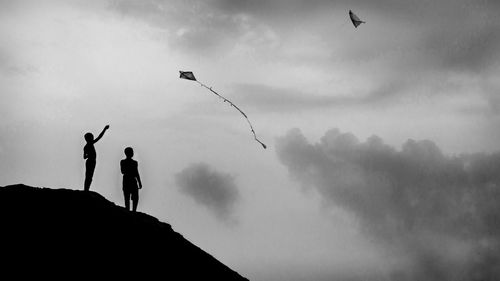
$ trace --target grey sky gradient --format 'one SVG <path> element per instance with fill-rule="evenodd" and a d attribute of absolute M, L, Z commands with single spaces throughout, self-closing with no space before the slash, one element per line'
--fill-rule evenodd
<path fill-rule="evenodd" d="M 125 146 L 133 146 L 143 182 L 139 209 L 169 223 L 184 236 L 251 280 L 282 281 L 323 280 L 386 280 L 418 277 L 426 261 L 434 261 L 436 275 L 449 276 L 446 268 L 463 264 L 470 257 L 469 250 L 475 250 L 490 263 L 479 260 L 461 268 L 466 272 L 472 267 L 498 264 L 494 252 L 489 256 L 486 248 L 497 249 L 485 235 L 487 227 L 479 226 L 486 213 L 497 209 L 484 197 L 497 198 L 493 173 L 500 145 L 500 16 L 500 3 L 488 0 L 332 0 L 152 0 L 144 1 L 122 0 L 85 1 L 81 0 L 21 0 L 0 2 L 0 185 L 23 183 L 34 186 L 81 189 L 84 181 L 83 134 L 89 131 L 97 135 L 106 123 L 112 126 L 96 147 L 98 158 L 92 189 L 118 204 L 122 204 L 120 164 Z M 265 151 L 254 141 L 245 121 L 239 113 L 193 81 L 179 80 L 178 70 L 192 70 L 199 80 L 233 101 L 248 115 L 260 139 L 269 146 Z M 175 178 L 181 171 L 197 176 L 213 172 L 226 189 L 207 192 L 198 185 L 186 197 Z M 350 9 L 367 23 L 355 29 L 347 18 Z M 483 202 L 484 211 L 456 207 L 462 195 L 473 207 Z M 354 185 L 360 189 L 342 191 L 340 197 L 330 183 Z M 357 157 L 372 157 L 379 170 L 371 171 Z M 237 218 L 239 224 L 227 228 L 216 215 Z M 458 229 L 451 222 L 461 221 L 467 211 L 476 216 Z M 324 169 L 332 165 L 347 173 L 334 178 Z M 417 167 L 424 164 L 446 172 L 447 177 Z M 387 227 L 387 234 L 370 224 L 371 214 L 374 220 Z M 433 209 L 434 204 L 456 211 L 457 217 L 448 216 L 447 210 Z M 418 231 L 409 236 L 409 226 L 401 222 L 408 218 Z M 468 232 L 479 241 L 475 242 L 451 230 Z M 398 254 L 413 247 L 422 248 L 413 255 Z M 293 165 L 315 169 L 290 173 Z M 329 128 L 338 128 L 351 134 L 327 132 Z M 390 201 L 389 194 L 411 201 Z M 425 205 L 414 196 L 431 197 Z M 424 243 L 439 244 L 433 253 Z M 366 181 L 376 181 L 376 187 L 368 190 Z M 331 165 L 331 155 L 344 162 Z M 421 207 L 421 214 L 410 207 L 413 203 Z M 459 167 L 466 161 L 474 171 Z M 387 246 L 390 239 L 398 240 L 394 247 Z M 290 128 L 300 128 L 299 132 L 287 134 Z M 395 186 L 408 195 L 395 193 Z M 401 237 L 393 228 L 401 226 Z M 413 149 L 419 151 L 423 158 L 416 157 Z M 359 175 L 356 182 L 350 174 Z M 237 196 L 226 190 L 237 190 Z M 442 221 L 442 229 L 434 226 Z M 487 178 L 492 184 L 479 181 Z M 421 193 L 414 191 L 421 184 Z"/>

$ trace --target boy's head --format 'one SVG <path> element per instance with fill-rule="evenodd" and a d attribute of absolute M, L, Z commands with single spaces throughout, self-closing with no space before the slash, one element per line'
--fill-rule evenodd
<path fill-rule="evenodd" d="M 127 157 L 128 158 L 132 158 L 134 154 L 133 149 L 130 147 L 126 147 L 128 148 L 125 148 L 124 152 Z"/>
<path fill-rule="evenodd" d="M 89 132 L 85 134 L 84 137 L 87 142 L 92 142 L 94 139 L 94 137 L 92 133 Z"/>

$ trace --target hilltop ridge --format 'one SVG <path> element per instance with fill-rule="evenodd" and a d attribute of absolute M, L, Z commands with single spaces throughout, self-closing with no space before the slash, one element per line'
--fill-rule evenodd
<path fill-rule="evenodd" d="M 0 224 L 1 254 L 4 258 L 1 267 L 14 272 L 19 276 L 56 277 L 67 277 L 73 279 L 83 274 L 96 277 L 110 275 L 117 277 L 146 277 L 164 280 L 247 280 L 173 230 L 171 226 L 149 215 L 140 212 L 134 213 L 116 205 L 97 193 L 65 189 L 39 188 L 19 184 L 0 187 Z"/>

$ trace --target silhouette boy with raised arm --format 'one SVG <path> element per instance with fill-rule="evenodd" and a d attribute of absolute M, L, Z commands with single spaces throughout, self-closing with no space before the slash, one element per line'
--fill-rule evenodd
<path fill-rule="evenodd" d="M 123 175 L 123 191 L 125 202 L 125 206 L 127 210 L 130 210 L 130 199 L 132 199 L 133 207 L 133 212 L 135 212 L 137 208 L 139 198 L 139 194 L 138 189 L 142 189 L 142 185 L 138 169 L 138 162 L 132 159 L 134 152 L 131 147 L 127 147 L 124 151 L 126 159 L 121 160 L 120 165 L 121 171 Z"/>
<path fill-rule="evenodd" d="M 94 144 L 100 140 L 106 131 L 109 127 L 109 125 L 106 125 L 103 130 L 98 136 L 95 140 L 93 134 L 89 132 L 84 135 L 84 137 L 87 143 L 84 147 L 83 151 L 83 158 L 86 159 L 86 168 L 84 186 L 84 191 L 89 191 L 93 176 L 96 165 L 96 152 Z"/>

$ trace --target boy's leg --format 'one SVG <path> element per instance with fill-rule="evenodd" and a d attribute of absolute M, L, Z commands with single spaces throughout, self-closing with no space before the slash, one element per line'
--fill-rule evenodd
<path fill-rule="evenodd" d="M 131 197 L 132 195 L 133 211 L 135 212 L 137 208 L 138 204 L 139 197 L 138 193 L 138 189 L 136 186 L 132 191 Z"/>
<path fill-rule="evenodd" d="M 124 187 L 123 190 L 124 197 L 125 203 L 125 208 L 128 210 L 130 210 L 130 193 L 128 189 Z"/>
<path fill-rule="evenodd" d="M 136 212 L 137 207 L 138 203 L 138 200 L 134 200 L 132 201 L 133 203 L 133 212 Z"/>
<path fill-rule="evenodd" d="M 87 160 L 86 163 L 86 169 L 84 187 L 84 191 L 89 191 L 95 169 L 96 163 L 95 161 Z"/>
<path fill-rule="evenodd" d="M 87 176 L 88 175 L 86 175 L 84 183 L 84 191 L 89 191 L 92 180 L 92 178 Z"/>

